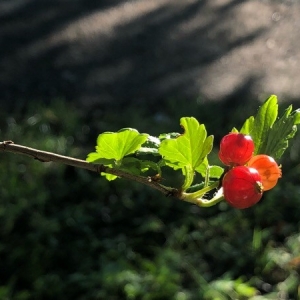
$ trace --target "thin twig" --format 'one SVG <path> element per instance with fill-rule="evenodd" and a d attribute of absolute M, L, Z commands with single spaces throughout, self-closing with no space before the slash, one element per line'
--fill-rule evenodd
<path fill-rule="evenodd" d="M 54 153 L 40 150 L 16 144 L 11 141 L 5 141 L 0 143 L 0 151 L 7 152 L 24 155 L 31 157 L 42 162 L 54 162 L 71 166 L 88 170 L 93 172 L 102 173 L 102 172 L 107 173 L 123 178 L 135 181 L 141 183 L 159 191 L 167 196 L 173 196 L 178 197 L 180 192 L 176 189 L 164 186 L 153 180 L 149 177 L 139 176 L 128 173 L 119 169 L 113 168 L 108 167 L 101 164 L 95 164 L 89 163 L 83 160 L 61 155 Z"/>

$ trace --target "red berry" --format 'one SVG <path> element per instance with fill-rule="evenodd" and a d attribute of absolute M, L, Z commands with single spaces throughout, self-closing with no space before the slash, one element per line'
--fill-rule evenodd
<path fill-rule="evenodd" d="M 254 143 L 251 137 L 247 135 L 236 133 L 230 133 L 223 137 L 220 144 L 219 159 L 226 165 L 231 166 L 240 165 L 244 165 L 250 160 L 253 155 L 254 149 Z"/>
<path fill-rule="evenodd" d="M 262 195 L 262 183 L 260 175 L 256 169 L 244 166 L 237 166 L 227 172 L 223 178 L 222 184 L 223 186 L 223 191 L 225 200 L 232 206 L 236 208 L 242 209 L 250 207 L 257 203 L 261 199 Z"/>
<path fill-rule="evenodd" d="M 282 174 L 281 170 L 274 159 L 267 155 L 262 154 L 254 156 L 253 156 L 248 163 L 248 166 L 256 169 L 261 176 L 262 180 L 263 189 L 264 191 L 269 190 L 274 187 L 277 183 L 278 179 L 280 178 Z"/>

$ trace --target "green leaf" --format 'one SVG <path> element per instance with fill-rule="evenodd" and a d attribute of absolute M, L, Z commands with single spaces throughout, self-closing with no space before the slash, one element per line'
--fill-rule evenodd
<path fill-rule="evenodd" d="M 122 170 L 132 174 L 138 175 L 142 172 L 146 172 L 149 168 L 147 167 L 141 166 L 141 161 L 138 159 L 134 157 L 126 157 L 122 160 L 122 164 L 120 167 Z"/>
<path fill-rule="evenodd" d="M 137 150 L 136 154 L 139 155 L 145 155 L 149 154 L 154 155 L 159 155 L 158 150 L 159 147 L 161 142 L 159 138 L 152 136 L 148 136 L 148 137 L 145 143 Z"/>
<path fill-rule="evenodd" d="M 253 127 L 254 121 L 255 120 L 253 116 L 252 116 L 248 118 L 243 125 L 240 131 L 240 133 L 247 134 L 245 135 L 250 135 L 250 133 Z"/>
<path fill-rule="evenodd" d="M 157 172 L 159 175 L 161 172 L 160 167 L 154 162 L 146 160 L 141 160 L 137 158 L 133 157 L 127 157 L 123 159 L 122 164 L 120 168 L 121 169 L 125 171 L 129 172 L 133 174 L 139 175 L 149 170 L 150 168 Z"/>
<path fill-rule="evenodd" d="M 152 170 L 156 171 L 157 174 L 161 175 L 161 170 L 160 166 L 156 163 L 152 161 L 146 160 L 142 160 L 142 161 L 140 160 L 141 165 L 141 169 L 144 170 L 152 169 Z"/>
<path fill-rule="evenodd" d="M 115 160 L 113 159 L 100 158 L 98 153 L 94 152 L 90 153 L 89 153 L 86 159 L 87 162 L 98 164 L 102 164 L 106 166 L 111 165 L 113 165 L 115 162 Z"/>
<path fill-rule="evenodd" d="M 240 132 L 236 129 L 238 128 L 233 127 L 235 128 L 232 128 L 231 132 L 234 133 L 238 133 Z"/>
<path fill-rule="evenodd" d="M 114 159 L 110 159 L 100 158 L 99 157 L 98 153 L 89 153 L 87 159 L 85 160 L 91 163 L 100 164 L 110 167 L 110 168 L 115 167 L 115 161 Z M 117 176 L 110 174 L 102 172 L 101 171 L 101 175 L 106 177 L 106 179 L 110 181 L 116 179 L 117 177 Z"/>
<path fill-rule="evenodd" d="M 220 178 L 224 171 L 225 170 L 221 167 L 213 165 L 214 166 L 209 166 L 208 161 L 206 158 L 196 169 L 196 171 L 202 175 L 202 177 L 206 178 L 207 177 L 212 178 L 216 178 L 216 179 Z"/>
<path fill-rule="evenodd" d="M 296 125 L 300 124 L 300 109 L 298 109 L 294 111 L 295 116 L 294 117 L 294 124 Z"/>
<path fill-rule="evenodd" d="M 129 128 L 125 128 L 115 133 L 111 132 L 107 132 L 103 133 L 98 136 L 97 141 L 96 152 L 93 153 L 92 156 L 95 160 L 95 157 L 102 158 L 110 159 L 114 159 L 119 162 L 125 156 L 131 154 L 135 152 L 140 148 L 142 144 L 146 142 L 148 134 L 140 134 L 137 130 Z"/>
<path fill-rule="evenodd" d="M 213 165 L 214 166 L 210 166 L 209 169 L 209 177 L 212 178 L 220 178 L 223 173 L 224 173 L 224 169 L 222 167 Z"/>
<path fill-rule="evenodd" d="M 105 176 L 105 178 L 109 181 L 111 181 L 117 179 L 118 177 L 112 174 L 110 174 L 102 172 L 101 175 L 104 176 Z"/>
<path fill-rule="evenodd" d="M 96 152 L 89 153 L 86 159 L 87 162 L 101 164 L 110 167 L 120 168 L 122 164 L 122 160 L 125 156 L 136 152 L 147 139 L 149 134 L 140 134 L 137 130 L 129 128 L 124 128 L 115 133 L 111 132 L 107 132 L 103 133 L 98 136 L 97 141 Z M 101 173 L 101 175 L 105 176 L 107 180 L 113 180 L 117 178 L 117 176 L 105 173 Z M 132 167 L 132 170 L 136 171 L 137 170 Z"/>
<path fill-rule="evenodd" d="M 297 126 L 296 125 L 300 123 L 300 111 L 298 110 L 292 112 L 292 104 L 286 110 L 282 117 L 276 121 L 270 131 L 266 142 L 262 148 L 260 153 L 266 153 L 276 159 L 279 159 L 288 147 L 288 140 L 294 137 L 297 130 Z"/>
<path fill-rule="evenodd" d="M 163 133 L 159 135 L 160 142 L 161 141 L 162 141 L 166 139 L 178 138 L 176 137 L 180 136 L 180 133 L 174 132 L 171 133 Z"/>
<path fill-rule="evenodd" d="M 278 110 L 277 97 L 273 95 L 267 99 L 264 104 L 260 107 L 256 116 L 253 121 L 249 120 L 249 125 L 251 129 L 250 134 L 254 142 L 255 146 L 255 154 L 262 153 L 262 150 L 266 141 L 268 137 L 269 132 L 273 125 L 276 119 L 278 114 Z M 250 125 L 252 121 L 252 126 Z"/>
<path fill-rule="evenodd" d="M 206 157 L 201 164 L 197 167 L 195 169 L 196 172 L 200 173 L 203 178 L 206 178 L 207 177 L 207 173 L 209 169 L 209 165 L 208 160 Z"/>
<path fill-rule="evenodd" d="M 207 133 L 204 124 L 200 125 L 196 119 L 192 117 L 185 117 L 180 119 L 180 124 L 184 129 L 184 133 L 178 137 L 174 139 L 166 139 L 162 141 L 159 150 L 159 152 L 162 156 L 167 162 L 174 163 L 182 168 L 188 166 L 195 170 L 195 168 L 201 164 L 204 159 L 211 150 L 213 141 L 213 136 L 207 137 Z"/>
<path fill-rule="evenodd" d="M 271 156 L 276 159 L 280 158 L 288 146 L 288 140 L 294 136 L 297 130 L 296 125 L 300 123 L 300 111 L 298 110 L 292 112 L 292 106 L 289 106 L 281 118 L 277 120 L 278 110 L 277 97 L 272 94 L 259 109 L 257 115 L 254 117 L 252 116 L 246 120 L 241 129 L 240 133 L 251 135 L 255 145 L 255 154 L 266 154 Z"/>

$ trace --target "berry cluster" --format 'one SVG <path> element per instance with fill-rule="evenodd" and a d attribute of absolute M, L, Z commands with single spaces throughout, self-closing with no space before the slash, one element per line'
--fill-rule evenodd
<path fill-rule="evenodd" d="M 281 170 L 274 159 L 267 155 L 262 154 L 253 156 L 254 152 L 254 142 L 250 136 L 238 133 L 230 133 L 223 137 L 220 144 L 219 159 L 230 169 L 225 174 L 222 180 L 223 191 L 225 200 L 233 207 L 241 209 L 250 207 L 257 203 L 261 198 L 264 192 L 274 187 L 281 176 Z"/>

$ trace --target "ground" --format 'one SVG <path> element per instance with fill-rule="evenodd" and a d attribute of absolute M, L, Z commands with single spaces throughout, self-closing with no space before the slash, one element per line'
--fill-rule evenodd
<path fill-rule="evenodd" d="M 116 103 L 138 103 L 153 105 L 167 99 L 210 101 L 217 101 L 236 96 L 257 99 L 262 99 L 271 94 L 277 94 L 281 100 L 287 99 L 297 101 L 300 97 L 300 1 L 202 0 L 137 0 L 133 1 L 111 0 L 55 0 L 51 1 L 29 0 L 3 0 L 0 4 L 0 37 L 1 41 L 0 54 L 0 80 L 1 102 L 10 105 L 18 105 L 38 100 L 45 101 L 58 97 L 85 105 Z"/>

